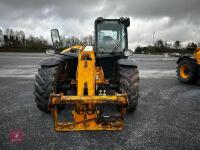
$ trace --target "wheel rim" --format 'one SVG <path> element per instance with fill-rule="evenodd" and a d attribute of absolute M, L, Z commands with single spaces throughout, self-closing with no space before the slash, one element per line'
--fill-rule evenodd
<path fill-rule="evenodd" d="M 190 74 L 190 70 L 188 65 L 184 65 L 180 67 L 180 76 L 185 79 L 189 78 Z"/>

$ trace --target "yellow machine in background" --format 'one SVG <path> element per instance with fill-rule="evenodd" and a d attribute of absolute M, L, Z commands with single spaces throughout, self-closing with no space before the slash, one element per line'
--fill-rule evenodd
<path fill-rule="evenodd" d="M 194 83 L 198 81 L 199 81 L 200 77 L 200 48 L 196 48 L 196 51 L 195 49 L 193 57 L 185 56 L 182 57 L 178 59 L 177 64 L 178 64 L 177 69 L 177 75 L 179 80 L 184 83 L 190 83 L 188 84 Z"/>
<path fill-rule="evenodd" d="M 194 58 L 199 66 L 200 64 L 200 48 L 197 48 L 195 52 L 194 53 Z"/>

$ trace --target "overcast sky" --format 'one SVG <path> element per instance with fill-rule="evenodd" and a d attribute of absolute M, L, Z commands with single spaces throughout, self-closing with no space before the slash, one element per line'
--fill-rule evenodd
<path fill-rule="evenodd" d="M 189 41 L 200 42 L 200 0 L 70 0 L 0 0 L 0 27 L 4 28 L 9 27 L 16 29 L 20 29 L 24 30 L 26 34 L 42 35 L 46 38 L 50 38 L 50 29 L 54 28 L 58 28 L 63 35 L 68 36 L 74 35 L 79 37 L 91 34 L 94 30 L 94 21 L 97 17 L 101 16 L 105 18 L 118 18 L 122 16 L 126 16 L 131 18 L 131 25 L 129 28 L 129 47 L 133 48 L 138 45 L 143 45 L 152 44 L 152 40 L 153 32 L 155 32 L 155 39 L 162 39 L 166 41 L 170 41 L 179 40 L 184 43 Z"/>

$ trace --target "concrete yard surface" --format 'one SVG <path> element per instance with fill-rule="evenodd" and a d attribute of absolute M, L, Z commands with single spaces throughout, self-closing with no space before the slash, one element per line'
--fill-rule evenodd
<path fill-rule="evenodd" d="M 12 55 L 0 54 L 0 101 L 1 105 L 0 126 L 0 149 L 4 150 L 25 149 L 40 149 L 44 150 L 49 149 L 74 149 L 78 150 L 91 149 L 121 150 L 128 149 L 178 149 L 182 150 L 187 149 L 200 149 L 200 86 L 194 85 L 188 85 L 180 83 L 176 77 L 176 60 L 138 60 L 139 71 L 141 76 L 140 81 L 140 90 L 139 103 L 135 112 L 126 115 L 125 120 L 125 128 L 121 131 L 94 131 L 72 132 L 55 132 L 53 129 L 53 121 L 51 115 L 40 112 L 36 107 L 34 100 L 33 89 L 34 75 L 31 74 L 36 73 L 39 62 L 45 55 L 36 54 L 32 58 L 30 54 L 16 54 L 17 56 Z M 18 132 L 14 136 L 20 136 L 20 141 L 13 141 L 13 130 Z"/>

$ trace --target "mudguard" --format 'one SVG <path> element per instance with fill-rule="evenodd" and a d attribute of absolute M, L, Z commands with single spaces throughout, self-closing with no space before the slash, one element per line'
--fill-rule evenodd
<path fill-rule="evenodd" d="M 54 57 L 50 58 L 47 58 L 43 59 L 40 63 L 41 66 L 55 66 L 59 64 L 61 64 L 59 63 L 63 60 L 62 59 Z"/>
<path fill-rule="evenodd" d="M 119 59 L 118 62 L 119 65 L 132 66 L 137 67 L 137 64 L 135 59 L 131 58 L 132 59 Z"/>
<path fill-rule="evenodd" d="M 184 56 L 180 57 L 177 61 L 177 65 L 181 60 L 186 59 L 193 59 L 191 57 L 187 56 Z"/>

